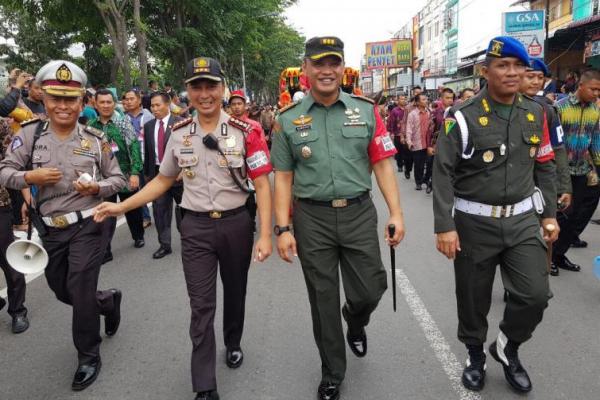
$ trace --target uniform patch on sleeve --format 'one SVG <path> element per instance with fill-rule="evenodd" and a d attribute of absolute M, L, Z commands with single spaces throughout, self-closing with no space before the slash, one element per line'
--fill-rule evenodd
<path fill-rule="evenodd" d="M 558 125 L 556 128 L 556 133 L 558 144 L 562 144 L 563 143 L 564 131 L 562 125 Z"/>
<path fill-rule="evenodd" d="M 252 171 L 259 169 L 260 167 L 267 166 L 269 163 L 268 157 L 264 151 L 258 151 L 251 156 L 247 158 L 247 162 L 248 168 Z"/>
<path fill-rule="evenodd" d="M 381 145 L 383 149 L 385 152 L 390 151 L 391 151 L 396 148 L 395 147 L 393 142 L 389 134 L 384 135 L 386 136 L 381 136 Z"/>
<path fill-rule="evenodd" d="M 449 133 L 455 125 L 456 124 L 456 120 L 452 118 L 446 118 L 444 122 L 444 131 L 447 136 Z"/>
<path fill-rule="evenodd" d="M 21 137 L 19 136 L 14 136 L 11 146 L 11 151 L 15 152 L 14 151 L 23 145 L 23 141 Z"/>

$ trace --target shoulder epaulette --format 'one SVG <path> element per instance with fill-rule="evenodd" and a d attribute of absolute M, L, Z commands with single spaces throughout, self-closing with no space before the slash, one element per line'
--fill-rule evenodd
<path fill-rule="evenodd" d="M 193 117 L 188 117 L 190 118 L 187 118 L 174 124 L 172 128 L 172 131 L 174 131 L 185 126 L 189 125 L 193 121 Z"/>
<path fill-rule="evenodd" d="M 295 102 L 286 106 L 279 110 L 280 115 L 281 114 L 293 108 L 299 104 L 301 102 Z"/>
<path fill-rule="evenodd" d="M 36 117 L 23 122 L 19 125 L 22 127 L 24 127 L 34 123 L 37 123 L 42 121 L 41 119 Z"/>
<path fill-rule="evenodd" d="M 99 139 L 103 139 L 104 137 L 104 133 L 102 130 L 88 126 L 87 125 L 84 129 L 85 132 L 94 136 L 98 138 Z"/>
<path fill-rule="evenodd" d="M 246 132 L 250 132 L 252 130 L 252 126 L 251 124 L 247 122 L 234 117 L 230 117 L 228 123 L 230 125 L 241 130 Z"/>
<path fill-rule="evenodd" d="M 471 98 L 465 101 L 464 101 L 460 104 L 452 107 L 453 110 L 459 110 L 474 104 L 474 99 L 476 98 L 472 97 Z"/>
<path fill-rule="evenodd" d="M 354 98 L 363 100 L 368 102 L 372 104 L 375 104 L 375 101 L 373 99 L 363 96 L 354 94 L 350 94 L 351 97 Z"/>

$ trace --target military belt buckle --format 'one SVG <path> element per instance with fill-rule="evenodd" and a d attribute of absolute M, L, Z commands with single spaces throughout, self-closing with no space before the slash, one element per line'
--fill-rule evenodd
<path fill-rule="evenodd" d="M 342 208 L 347 207 L 348 203 L 347 199 L 336 199 L 331 202 L 333 208 Z"/>
<path fill-rule="evenodd" d="M 222 218 L 222 213 L 218 211 L 213 211 L 209 212 L 209 217 L 213 219 L 218 219 Z"/>
<path fill-rule="evenodd" d="M 69 224 L 67 219 L 66 216 L 63 215 L 63 216 L 52 217 L 52 224 L 57 228 L 62 228 L 60 229 L 67 227 Z"/>

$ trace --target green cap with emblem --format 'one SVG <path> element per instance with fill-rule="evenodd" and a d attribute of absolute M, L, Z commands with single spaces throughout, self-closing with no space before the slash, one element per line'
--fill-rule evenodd
<path fill-rule="evenodd" d="M 207 79 L 212 81 L 221 82 L 223 81 L 225 77 L 220 64 L 218 61 L 212 58 L 204 57 L 199 57 L 191 60 L 188 64 L 186 70 L 185 82 L 186 84 L 199 79 Z"/>
<path fill-rule="evenodd" d="M 326 37 L 314 37 L 308 40 L 305 45 L 305 57 L 315 61 L 327 56 L 335 56 L 339 58 L 343 61 L 344 59 L 344 44 L 339 38 L 331 36 Z"/>

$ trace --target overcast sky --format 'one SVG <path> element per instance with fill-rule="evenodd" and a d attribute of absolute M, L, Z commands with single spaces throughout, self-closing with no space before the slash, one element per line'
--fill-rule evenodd
<path fill-rule="evenodd" d="M 345 42 L 345 49 L 346 65 L 358 68 L 367 42 L 386 40 L 392 37 L 394 33 L 407 23 L 425 4 L 427 0 L 298 0 L 297 4 L 287 10 L 285 14 L 287 21 L 307 38 L 330 35 L 337 36 Z"/>

